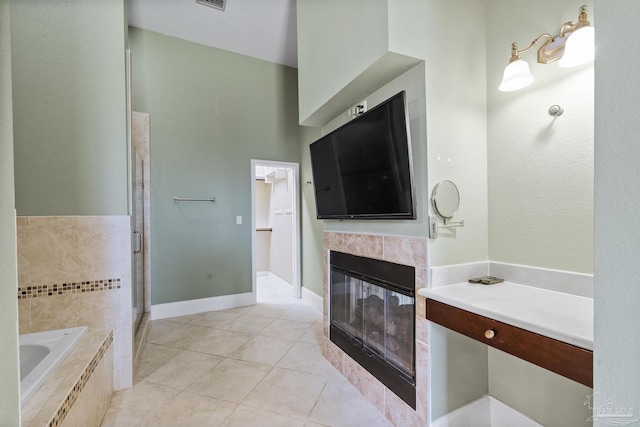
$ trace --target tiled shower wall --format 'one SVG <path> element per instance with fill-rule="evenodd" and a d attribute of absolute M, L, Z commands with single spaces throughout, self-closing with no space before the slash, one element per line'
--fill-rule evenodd
<path fill-rule="evenodd" d="M 114 336 L 114 387 L 117 391 L 132 385 L 132 312 L 131 289 L 131 225 L 129 216 L 66 216 L 62 217 L 17 217 L 18 251 L 18 287 L 19 325 L 21 334 L 85 325 L 91 328 L 112 328 Z"/>
<path fill-rule="evenodd" d="M 371 402 L 396 426 L 425 426 L 430 414 L 428 404 L 428 355 L 426 309 L 426 300 L 417 294 L 417 290 L 427 286 L 427 238 L 330 232 L 324 232 L 325 269 L 324 282 L 324 356 Z M 415 411 L 345 353 L 329 340 L 328 295 L 328 251 L 338 251 L 364 257 L 382 260 L 415 267 L 416 295 L 415 299 L 416 307 L 416 395 L 417 399 Z"/>

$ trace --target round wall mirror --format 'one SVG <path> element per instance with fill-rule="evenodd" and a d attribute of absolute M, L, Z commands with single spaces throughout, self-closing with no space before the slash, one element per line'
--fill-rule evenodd
<path fill-rule="evenodd" d="M 432 192 L 431 200 L 434 211 L 438 216 L 444 219 L 449 219 L 453 217 L 459 206 L 460 198 L 457 186 L 451 180 L 444 180 L 436 184 Z"/>

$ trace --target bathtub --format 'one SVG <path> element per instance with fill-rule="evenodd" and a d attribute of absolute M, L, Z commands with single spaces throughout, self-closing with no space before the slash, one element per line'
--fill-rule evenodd
<path fill-rule="evenodd" d="M 71 351 L 87 331 L 86 326 L 42 332 L 23 335 L 19 336 L 21 407 L 24 407 L 35 393 L 54 370 Z"/>

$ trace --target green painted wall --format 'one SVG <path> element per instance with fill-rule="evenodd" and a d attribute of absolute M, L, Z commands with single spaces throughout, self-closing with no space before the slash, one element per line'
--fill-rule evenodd
<path fill-rule="evenodd" d="M 301 127 L 301 160 L 300 169 L 301 191 L 301 228 L 302 240 L 301 245 L 302 285 L 320 296 L 324 294 L 324 221 L 316 220 L 316 209 L 314 189 L 313 185 L 306 182 L 312 182 L 313 178 L 311 166 L 309 145 L 322 136 L 319 128 Z"/>
<path fill-rule="evenodd" d="M 0 298 L 0 397 L 0 427 L 11 427 L 20 425 L 18 342 L 17 271 L 16 227 L 14 203 L 14 182 L 11 86 L 11 59 L 9 5 L 9 0 L 0 0 L 0 237 Z"/>
<path fill-rule="evenodd" d="M 11 4 L 15 157 L 16 205 L 19 215 L 103 215 L 127 213 L 127 170 L 125 60 L 125 9 L 123 0 L 85 1 L 49 0 L 13 0 Z"/>
<path fill-rule="evenodd" d="M 241 293 L 251 292 L 251 159 L 300 162 L 300 151 L 297 100 L 297 73 L 295 69 L 130 27 L 129 41 L 133 57 L 133 78 L 134 110 L 150 113 L 152 225 L 152 303 L 156 304 Z M 216 203 L 173 203 L 172 196 L 216 197 Z M 236 216 L 243 216 L 243 225 L 236 225 Z"/>

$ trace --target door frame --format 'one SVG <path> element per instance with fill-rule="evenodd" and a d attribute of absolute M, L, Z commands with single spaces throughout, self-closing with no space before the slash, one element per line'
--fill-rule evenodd
<path fill-rule="evenodd" d="M 256 264 L 256 193 L 255 185 L 256 177 L 256 166 L 276 167 L 292 169 L 293 173 L 293 180 L 292 184 L 293 192 L 293 211 L 292 215 L 293 243 L 293 283 L 291 284 L 293 288 L 293 296 L 301 299 L 301 233 L 299 179 L 299 163 L 265 160 L 251 159 L 251 228 L 252 276 L 252 291 L 254 304 L 257 297 L 256 281 L 257 277 Z"/>

